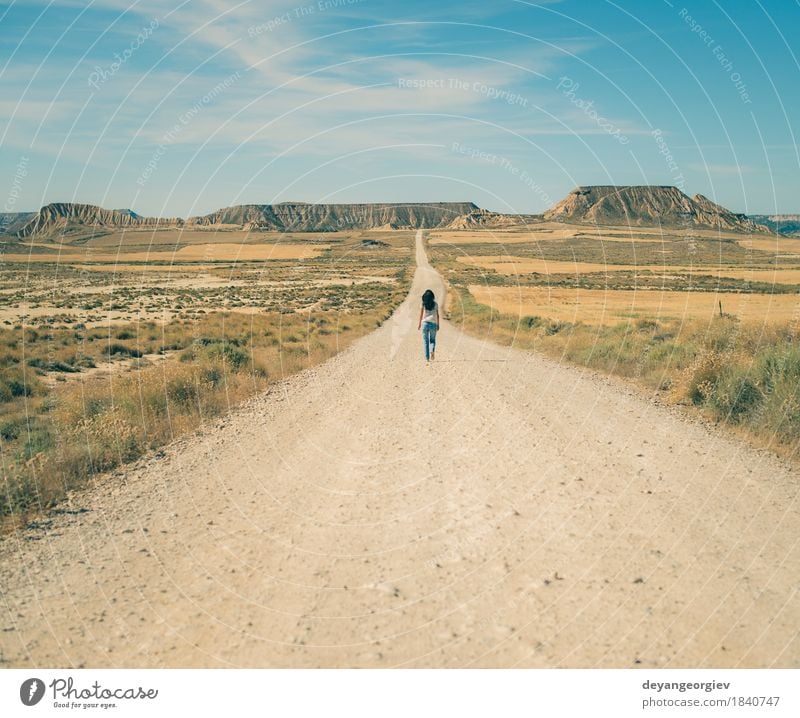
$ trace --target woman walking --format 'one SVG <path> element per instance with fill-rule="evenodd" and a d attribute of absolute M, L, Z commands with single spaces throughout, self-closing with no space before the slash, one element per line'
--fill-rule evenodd
<path fill-rule="evenodd" d="M 439 325 L 439 309 L 433 291 L 429 289 L 423 293 L 418 326 L 418 331 L 422 326 L 422 330 L 426 362 L 435 358 L 436 335 Z"/>

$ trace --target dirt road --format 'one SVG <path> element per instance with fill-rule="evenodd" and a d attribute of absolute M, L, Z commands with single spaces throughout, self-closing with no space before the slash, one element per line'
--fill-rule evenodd
<path fill-rule="evenodd" d="M 714 430 L 646 401 L 620 384 L 574 368 L 466 336 L 445 322 L 435 363 L 425 366 L 417 325 L 418 297 L 429 286 L 442 298 L 443 282 L 427 263 L 418 235 L 419 265 L 410 297 L 387 323 L 324 365 L 284 382 L 219 423 L 73 498 L 70 510 L 0 543 L 0 656 L 5 666 L 368 666 L 573 666 L 800 666 L 800 522 L 797 471 Z"/>

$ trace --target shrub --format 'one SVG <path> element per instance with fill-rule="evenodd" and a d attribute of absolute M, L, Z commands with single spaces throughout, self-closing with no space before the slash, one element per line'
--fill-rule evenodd
<path fill-rule="evenodd" d="M 695 404 L 701 404 L 705 403 L 713 391 L 725 363 L 723 355 L 715 351 L 702 351 L 695 359 L 685 372 L 686 378 L 686 396 Z"/>
<path fill-rule="evenodd" d="M 0 379 L 0 397 L 9 397 L 2 400 L 8 401 L 14 398 L 32 396 L 34 387 L 29 377 L 24 377 L 20 374 L 7 375 Z"/>
<path fill-rule="evenodd" d="M 708 401 L 718 417 L 733 423 L 739 423 L 758 408 L 763 398 L 762 392 L 748 373 L 735 366 L 727 366 L 718 377 L 708 397 Z"/>
<path fill-rule="evenodd" d="M 7 442 L 18 438 L 25 429 L 26 421 L 23 415 L 23 417 L 12 419 L 7 419 L 0 424 L 0 438 Z"/>
<path fill-rule="evenodd" d="M 795 380 L 784 379 L 774 384 L 772 388 L 764 397 L 758 422 L 781 442 L 790 442 L 800 440 L 800 384 Z"/>
<path fill-rule="evenodd" d="M 766 391 L 770 391 L 778 384 L 785 380 L 796 381 L 800 380 L 800 352 L 793 346 L 787 347 L 771 347 L 764 351 L 759 358 L 758 371 Z"/>
<path fill-rule="evenodd" d="M 111 405 L 111 401 L 110 397 L 90 397 L 92 396 L 86 398 L 83 404 L 83 415 L 86 417 L 93 417 L 101 414 L 108 410 Z"/>
<path fill-rule="evenodd" d="M 132 348 L 122 344 L 116 343 L 110 343 L 106 351 L 109 356 L 125 356 L 138 358 L 142 356 L 142 352 L 136 348 Z"/>
<path fill-rule="evenodd" d="M 79 371 L 79 369 L 66 362 L 59 360 L 44 360 L 39 357 L 32 357 L 27 362 L 29 366 L 40 369 L 44 371 L 57 371 L 71 373 Z"/>
<path fill-rule="evenodd" d="M 545 328 L 545 334 L 548 336 L 552 336 L 559 333 L 566 328 L 570 326 L 570 324 L 565 322 L 559 321 L 551 321 Z"/>
<path fill-rule="evenodd" d="M 249 357 L 247 353 L 229 344 L 218 344 L 211 347 L 208 351 L 208 356 L 213 359 L 220 359 L 228 365 L 232 370 L 237 371 L 243 367 L 248 363 Z"/>
<path fill-rule="evenodd" d="M 167 388 L 166 393 L 168 401 L 176 403 L 179 409 L 190 409 L 197 406 L 199 399 L 199 395 L 198 386 L 191 376 L 187 375 L 181 375 L 167 382 Z"/>
<path fill-rule="evenodd" d="M 25 441 L 18 455 L 18 459 L 24 462 L 31 461 L 34 457 L 47 451 L 54 446 L 54 437 L 49 428 L 38 422 L 33 422 L 30 426 L 25 436 Z"/>
<path fill-rule="evenodd" d="M 654 332 L 659 329 L 660 325 L 658 321 L 644 318 L 637 320 L 636 324 L 636 328 L 641 331 L 646 332 Z"/>
<path fill-rule="evenodd" d="M 93 358 L 87 355 L 79 354 L 74 357 L 72 363 L 74 366 L 84 368 L 93 368 L 97 366 Z"/>
<path fill-rule="evenodd" d="M 200 377 L 201 382 L 208 385 L 213 389 L 216 389 L 222 381 L 224 377 L 222 370 L 216 366 L 210 366 L 201 370 Z"/>
<path fill-rule="evenodd" d="M 711 323 L 704 333 L 704 337 L 705 345 L 714 353 L 729 352 L 737 348 L 740 342 L 740 335 L 741 331 L 740 326 L 737 320 L 726 317 L 716 317 Z"/>
<path fill-rule="evenodd" d="M 9 515 L 15 513 L 23 514 L 29 511 L 35 504 L 38 493 L 36 485 L 31 474 L 19 474 L 4 477 L 4 485 L 0 491 L 0 515 Z"/>

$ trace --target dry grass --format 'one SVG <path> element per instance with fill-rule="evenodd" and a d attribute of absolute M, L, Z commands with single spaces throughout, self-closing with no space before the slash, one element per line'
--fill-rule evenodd
<path fill-rule="evenodd" d="M 390 302 L 359 314 L 345 315 L 332 311 L 308 315 L 279 313 L 251 315 L 221 313 L 204 317 L 202 321 L 175 321 L 163 327 L 143 324 L 109 334 L 97 333 L 92 343 L 83 335 L 79 349 L 69 345 L 61 351 L 57 336 L 43 337 L 30 330 L 18 330 L 16 342 L 7 332 L 0 361 L 0 399 L 3 409 L 0 436 L 4 489 L 0 494 L 0 516 L 24 517 L 57 503 L 67 492 L 95 475 L 132 460 L 219 415 L 275 381 L 327 359 L 382 322 L 392 312 Z M 92 367 L 99 356 L 123 361 L 124 371 L 102 376 L 82 373 L 83 367 Z M 155 364 L 135 357 L 156 347 L 172 350 L 172 357 Z M 41 380 L 39 372 L 66 371 L 76 378 L 59 386 Z M 34 356 L 36 343 L 42 343 L 44 359 L 20 361 L 18 350 L 23 343 Z"/>
<path fill-rule="evenodd" d="M 676 273 L 717 277 L 724 277 L 771 284 L 800 284 L 800 268 L 782 269 L 766 266 L 743 268 L 735 268 L 716 266 L 658 265 L 624 265 L 607 263 L 575 262 L 567 262 L 509 255 L 501 257 L 489 257 L 468 255 L 457 257 L 457 261 L 470 266 L 475 266 L 509 276 L 513 276 L 534 273 L 545 275 L 568 275 L 577 276 L 582 274 L 597 273 L 610 274 L 616 272 L 628 272 L 653 274 Z"/>
<path fill-rule="evenodd" d="M 775 253 L 780 246 L 782 251 L 794 251 L 800 253 L 800 240 L 781 240 L 779 245 L 762 235 L 752 239 L 744 238 L 741 234 L 694 227 L 664 227 L 608 226 L 568 224 L 557 222 L 542 222 L 532 221 L 526 225 L 472 230 L 438 230 L 431 233 L 429 241 L 431 245 L 513 244 L 535 243 L 580 238 L 586 238 L 603 242 L 640 243 L 662 243 L 689 238 L 736 242 Z M 794 246 L 795 250 L 788 249 Z"/>
<path fill-rule="evenodd" d="M 722 302 L 723 311 L 745 322 L 772 325 L 789 323 L 800 316 L 800 309 L 796 295 L 790 294 L 771 295 L 704 292 L 675 292 L 667 290 L 651 290 L 631 291 L 625 290 L 563 289 L 559 288 L 470 285 L 469 290 L 476 301 L 507 315 L 515 317 L 536 316 L 549 320 L 607 326 L 640 318 L 645 319 L 707 322 L 720 313 L 719 303 Z"/>
<path fill-rule="evenodd" d="M 558 228 L 551 228 L 547 226 L 538 227 L 524 232 L 499 229 L 490 229 L 475 231 L 466 230 L 460 231 L 436 231 L 431 234 L 429 241 L 431 245 L 444 244 L 464 245 L 489 243 L 506 244 L 515 244 L 559 240 L 575 236 L 577 230 Z"/>
<path fill-rule="evenodd" d="M 112 272 L 116 274 L 123 273 L 165 273 L 165 269 L 169 272 L 170 268 L 159 264 L 127 264 L 114 261 L 110 265 L 107 263 L 102 263 L 92 264 L 88 263 L 72 264 L 68 265 L 70 269 L 86 272 L 105 273 Z M 192 264 L 192 272 L 222 268 L 226 266 L 218 263 L 211 264 Z M 186 276 L 187 268 L 176 265 L 173 270 L 175 275 L 182 276 Z"/>
<path fill-rule="evenodd" d="M 792 239 L 778 236 L 771 238 L 754 238 L 740 239 L 739 242 L 743 247 L 770 253 L 777 255 L 800 255 L 800 239 Z"/>

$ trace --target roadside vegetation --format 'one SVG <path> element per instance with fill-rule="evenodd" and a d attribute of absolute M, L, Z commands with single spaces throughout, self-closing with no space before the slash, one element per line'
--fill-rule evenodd
<path fill-rule="evenodd" d="M 539 351 L 551 357 L 630 379 L 669 403 L 695 407 L 713 420 L 730 425 L 786 456 L 795 456 L 800 446 L 800 321 L 763 317 L 744 319 L 722 311 L 703 320 L 693 316 L 647 316 L 641 312 L 629 318 L 603 324 L 582 321 L 579 310 L 573 322 L 549 316 L 547 304 L 532 308 L 519 301 L 517 311 L 501 306 L 502 311 L 477 301 L 469 286 L 522 288 L 520 296 L 525 296 L 525 287 L 636 289 L 640 292 L 656 291 L 681 295 L 688 289 L 719 292 L 726 306 L 736 304 L 730 297 L 743 293 L 784 295 L 797 292 L 797 286 L 759 284 L 746 280 L 689 277 L 676 270 L 658 279 L 656 288 L 650 280 L 629 285 L 630 273 L 617 273 L 609 262 L 606 272 L 566 275 L 505 275 L 466 264 L 458 246 L 432 248 L 432 260 L 452 288 L 448 309 L 450 320 L 474 335 L 517 348 Z M 542 242 L 535 248 L 556 259 L 571 255 L 578 261 L 597 261 L 600 249 L 581 238 L 570 249 L 569 242 Z M 712 248 L 706 245 L 702 250 L 711 257 L 723 245 L 730 252 L 722 255 L 725 267 L 763 266 L 771 257 L 765 252 L 743 254 L 740 246 L 727 240 Z M 630 265 L 635 256 L 618 243 L 613 245 L 615 262 Z M 499 248 L 486 244 L 485 256 L 496 256 Z M 467 248 L 471 256 L 483 256 L 473 243 Z M 514 255 L 526 250 L 525 245 L 514 244 Z M 800 257 L 791 257 L 789 266 L 796 266 Z M 608 291 L 609 302 L 614 302 L 615 291 Z M 674 249 L 671 263 L 680 259 Z M 532 246 L 526 249 L 532 257 L 535 252 Z"/>

